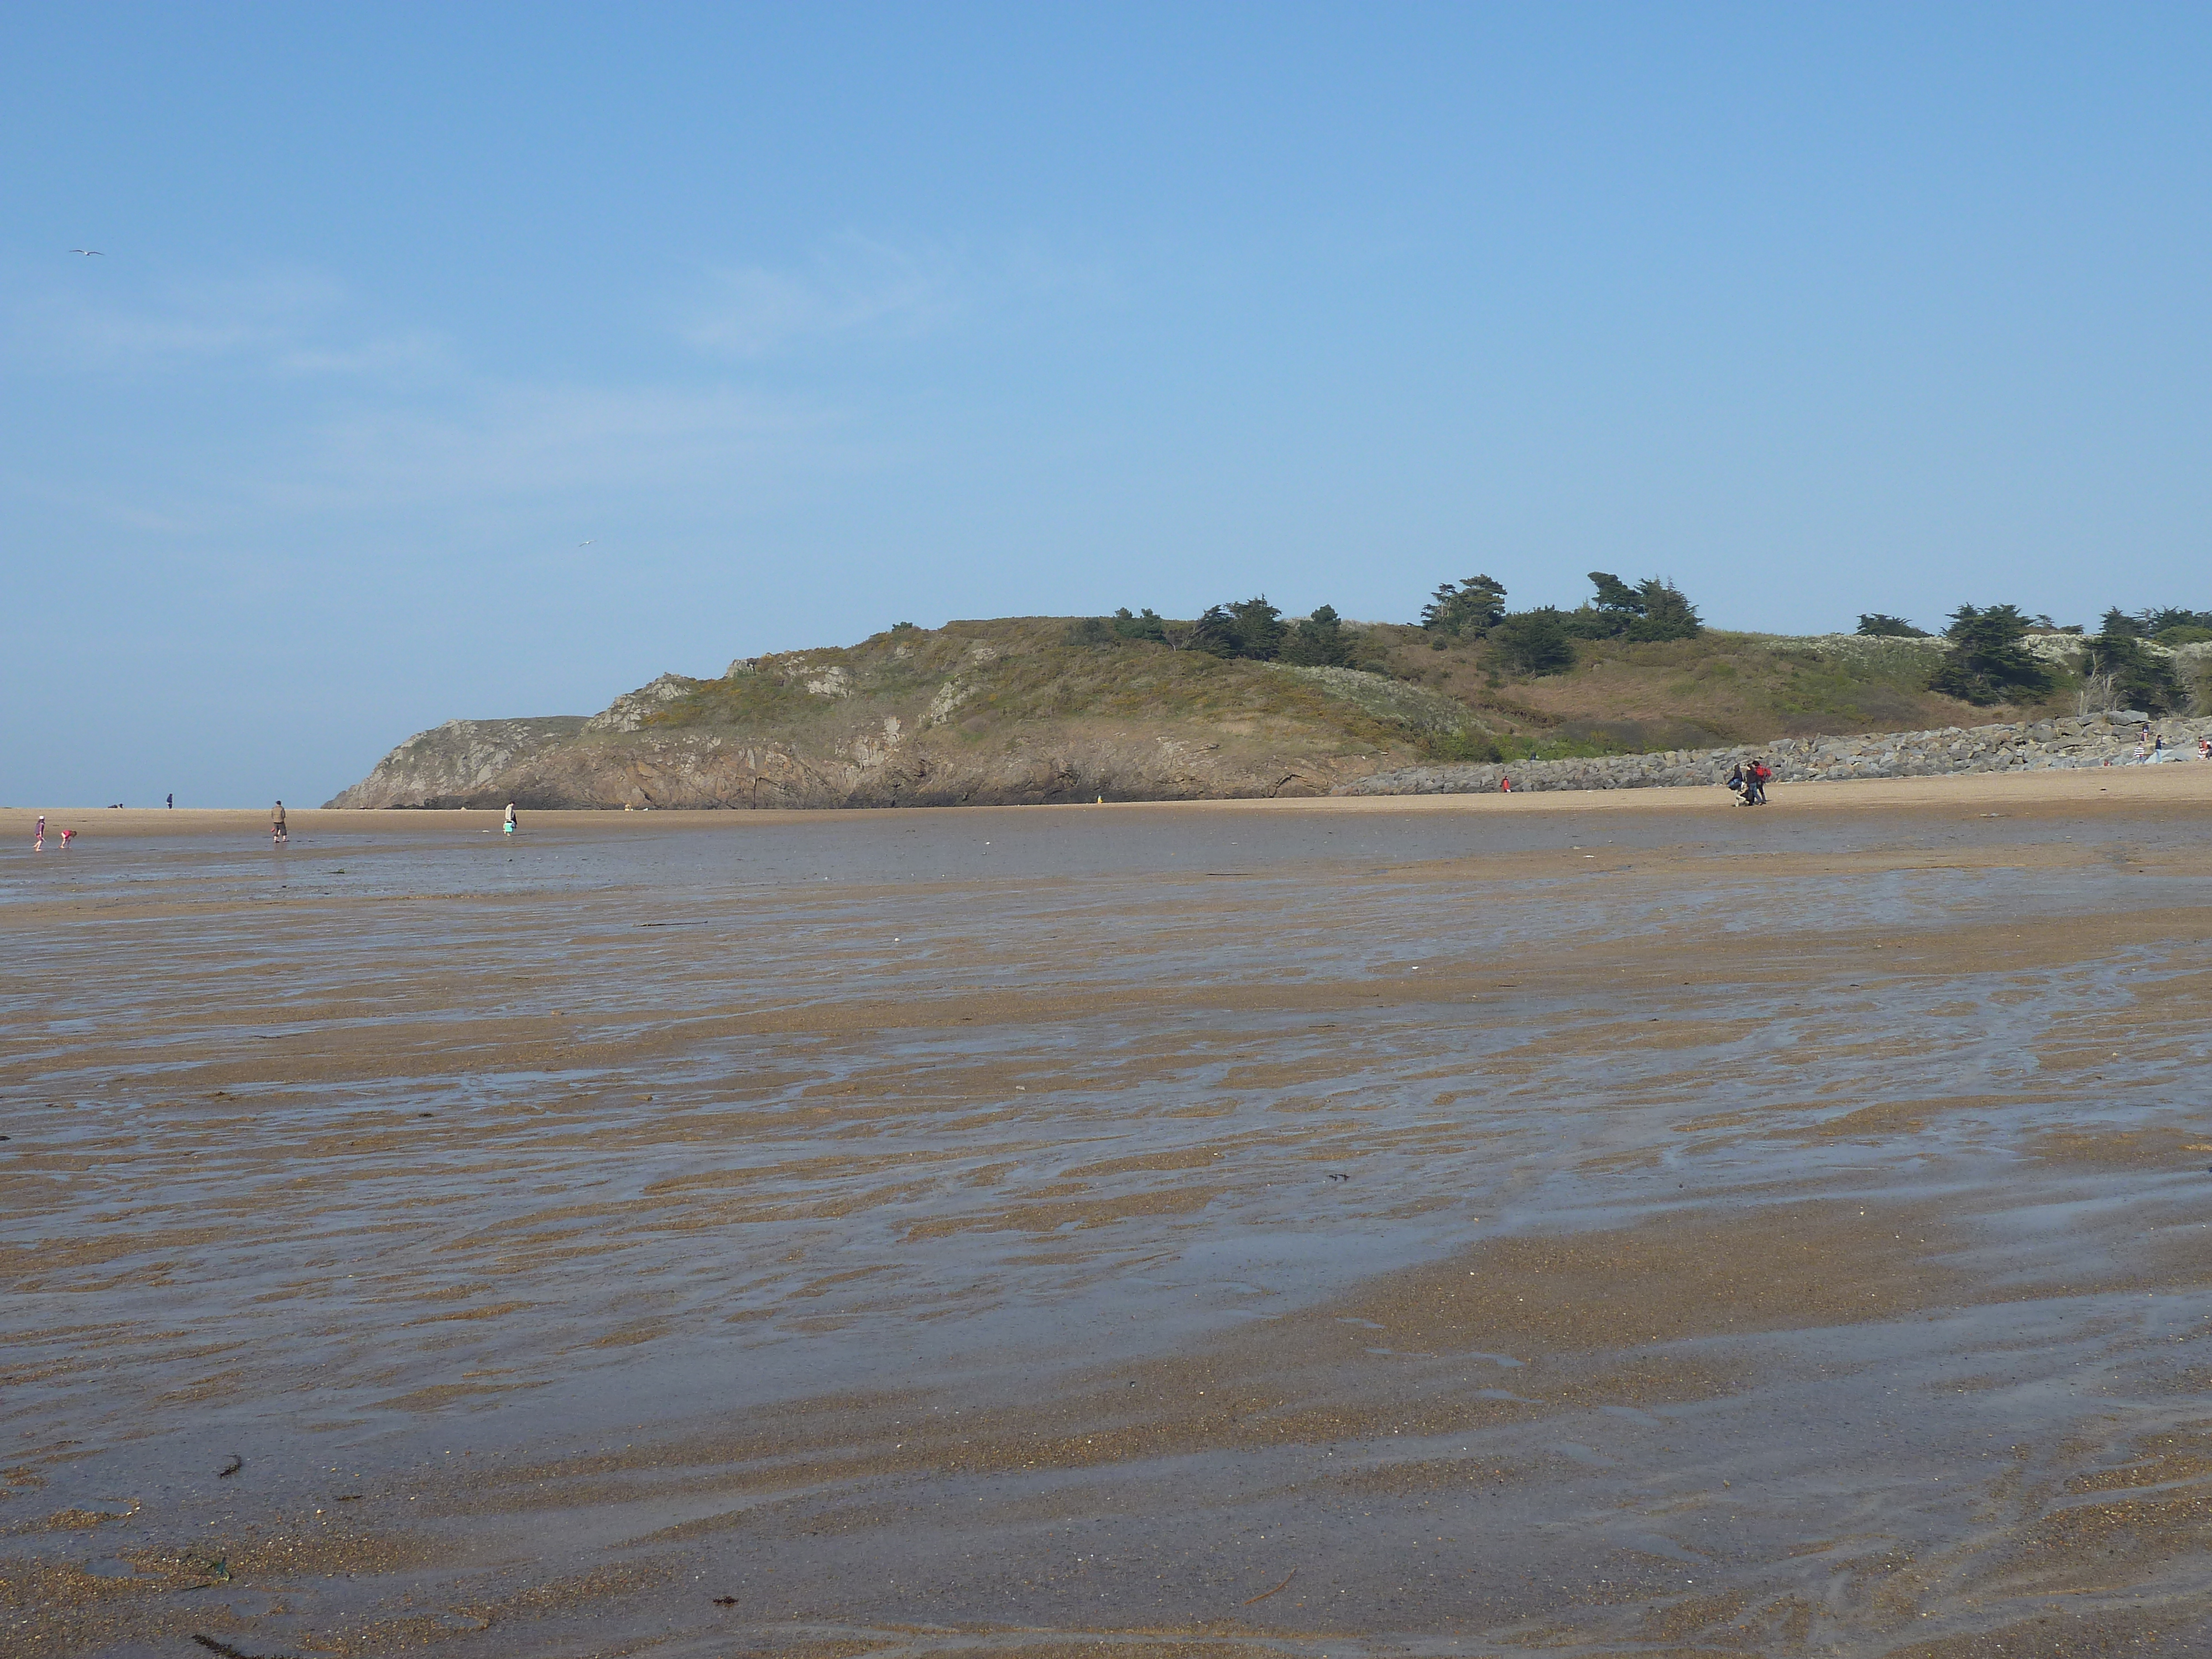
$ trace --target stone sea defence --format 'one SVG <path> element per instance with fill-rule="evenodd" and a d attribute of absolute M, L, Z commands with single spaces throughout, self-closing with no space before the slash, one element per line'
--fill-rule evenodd
<path fill-rule="evenodd" d="M 2085 767 L 2136 763 L 2146 723 L 2164 743 L 2164 759 L 2197 763 L 2198 740 L 2212 732 L 2212 719 L 2148 720 L 2141 712 L 2122 711 L 2033 722 L 1874 735 L 1790 738 L 1722 749 L 1498 763 L 1462 763 L 1393 769 L 1344 784 L 1332 792 L 1341 796 L 1496 792 L 1509 776 L 1515 790 L 1586 790 L 1720 784 L 1737 764 L 1764 757 L 1779 783 Z"/>

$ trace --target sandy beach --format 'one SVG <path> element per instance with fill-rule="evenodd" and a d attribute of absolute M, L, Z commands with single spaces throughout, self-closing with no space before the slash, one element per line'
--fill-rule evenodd
<path fill-rule="evenodd" d="M 1 1650 L 27 1655 L 1501 1655 L 1947 1658 L 2202 1652 L 2212 1620 L 2212 764 L 1799 786 L 1752 811 L 1717 789 L 836 813 L 530 813 L 510 840 L 490 812 L 290 812 L 291 845 L 271 850 L 264 811 L 46 811 L 77 844 L 30 852 L 31 810 L 0 810 L 0 907 L 12 960 L 0 1060 Z"/>

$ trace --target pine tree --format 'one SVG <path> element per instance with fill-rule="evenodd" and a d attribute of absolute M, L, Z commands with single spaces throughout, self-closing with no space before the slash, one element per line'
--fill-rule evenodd
<path fill-rule="evenodd" d="M 1446 582 L 1437 588 L 1432 600 L 1421 612 L 1420 625 L 1425 629 L 1453 637 L 1480 637 L 1504 617 L 1505 586 L 1492 578 L 1480 574 L 1463 580 L 1458 586 Z"/>
<path fill-rule="evenodd" d="M 1978 705 L 2039 697 L 2050 692 L 2054 680 L 2050 669 L 2022 644 L 2030 620 L 2012 605 L 2001 605 L 1981 609 L 1964 605 L 1953 613 L 1944 637 L 1950 642 L 1945 659 L 1929 677 L 1929 689 Z"/>
<path fill-rule="evenodd" d="M 1626 636 L 1634 641 L 1658 641 L 1695 638 L 1702 632 L 1702 622 L 1691 601 L 1670 581 L 1655 575 L 1640 582 L 1636 589 L 1641 613 L 1625 629 Z"/>
<path fill-rule="evenodd" d="M 2153 653 L 2134 633 L 2113 631 L 2109 627 L 2089 642 L 2087 672 L 2098 676 L 2109 676 L 2111 687 L 2123 706 L 2154 714 L 2183 709 L 2187 701 L 2172 658 Z"/>
<path fill-rule="evenodd" d="M 1282 645 L 1278 659 L 1289 664 L 1314 666 L 1347 665 L 1354 655 L 1356 636 L 1346 631 L 1340 617 L 1332 606 L 1322 605 L 1292 625 Z"/>

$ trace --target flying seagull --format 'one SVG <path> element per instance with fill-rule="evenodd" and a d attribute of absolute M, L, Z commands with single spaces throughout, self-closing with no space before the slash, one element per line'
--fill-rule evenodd
<path fill-rule="evenodd" d="M 587 540 L 579 544 L 579 547 L 586 547 L 594 544 L 593 540 Z"/>
<path fill-rule="evenodd" d="M 105 257 L 103 251 L 78 248 L 70 249 L 71 252 L 89 257 Z"/>

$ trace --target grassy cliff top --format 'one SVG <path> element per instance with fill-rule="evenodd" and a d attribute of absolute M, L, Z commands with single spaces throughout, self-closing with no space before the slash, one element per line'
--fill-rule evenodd
<path fill-rule="evenodd" d="M 1978 708 L 1925 690 L 1941 641 L 1835 635 L 1799 638 L 1710 629 L 1696 639 L 1661 642 L 1578 641 L 1571 670 L 1532 678 L 1504 673 L 1484 641 L 1446 639 L 1409 625 L 1370 624 L 1358 629 L 1357 668 L 1298 668 L 1086 632 L 1079 618 L 1011 617 L 891 629 L 854 644 L 771 653 L 734 662 L 720 679 L 670 679 L 620 702 L 622 730 L 697 728 L 788 736 L 891 714 L 911 726 L 975 737 L 1042 723 L 1297 727 L 1354 749 L 1395 743 L 1448 757 L 1472 757 L 1492 744 L 1503 754 L 1582 754 L 1722 745 L 1789 736 L 1931 728 L 2048 712 L 2058 706 Z"/>

